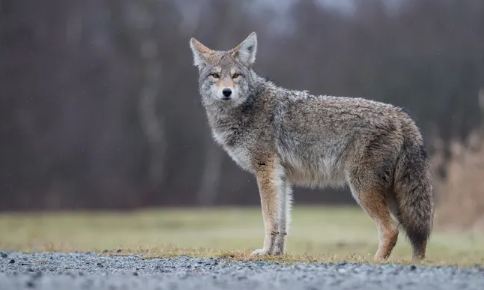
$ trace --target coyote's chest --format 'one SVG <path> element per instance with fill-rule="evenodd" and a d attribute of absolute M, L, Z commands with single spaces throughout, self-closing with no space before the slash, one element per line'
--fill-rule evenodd
<path fill-rule="evenodd" d="M 252 171 L 252 164 L 251 159 L 252 161 L 251 155 L 249 150 L 245 144 L 237 142 L 233 142 L 230 136 L 231 132 L 221 130 L 213 129 L 212 131 L 214 139 L 221 145 L 222 145 L 225 150 L 234 161 L 242 168 L 248 171 Z"/>

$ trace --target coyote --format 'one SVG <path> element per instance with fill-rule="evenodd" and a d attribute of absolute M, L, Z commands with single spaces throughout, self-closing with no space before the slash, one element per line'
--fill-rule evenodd
<path fill-rule="evenodd" d="M 194 38 L 190 40 L 195 65 L 199 71 L 199 89 L 214 138 L 239 166 L 255 175 L 259 189 L 265 233 L 263 247 L 254 251 L 251 255 L 284 255 L 285 241 L 289 225 L 292 190 L 293 185 L 316 187 L 348 185 L 356 201 L 367 213 L 377 226 L 379 241 L 375 260 L 386 260 L 397 242 L 399 224 L 404 229 L 412 245 L 414 259 L 424 259 L 428 239 L 432 228 L 433 211 L 432 188 L 426 155 L 421 134 L 413 121 L 402 109 L 391 105 L 359 98 L 354 98 L 312 95 L 305 91 L 297 91 L 281 88 L 259 76 L 253 70 L 257 49 L 257 36 L 252 32 L 246 39 L 234 48 L 227 51 L 211 50 Z"/>

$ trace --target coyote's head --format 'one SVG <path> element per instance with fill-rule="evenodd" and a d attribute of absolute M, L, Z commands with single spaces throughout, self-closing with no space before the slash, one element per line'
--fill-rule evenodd
<path fill-rule="evenodd" d="M 251 68 L 255 60 L 257 48 L 257 35 L 253 32 L 242 42 L 234 48 L 227 51 L 216 51 L 210 49 L 192 37 L 190 43 L 194 58 L 194 65 L 199 68 L 199 89 L 205 105 L 217 105 L 231 107 L 235 107 L 243 103 L 249 97 L 251 84 L 254 74 Z"/>

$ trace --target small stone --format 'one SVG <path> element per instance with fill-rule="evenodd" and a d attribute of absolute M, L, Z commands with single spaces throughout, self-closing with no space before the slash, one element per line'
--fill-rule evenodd
<path fill-rule="evenodd" d="M 134 277 L 135 276 L 138 276 L 139 275 L 138 272 L 133 272 Z"/>
<path fill-rule="evenodd" d="M 14 264 L 15 262 L 14 258 L 13 260 L 12 258 L 9 262 L 10 264 Z"/>
<path fill-rule="evenodd" d="M 415 265 L 411 265 L 410 268 L 411 271 L 415 271 L 417 267 Z"/>
<path fill-rule="evenodd" d="M 0 256 L 3 258 L 7 258 L 8 256 L 9 255 L 3 252 L 0 252 Z"/>
<path fill-rule="evenodd" d="M 98 262 L 96 265 L 99 267 L 103 267 L 103 264 Z"/>

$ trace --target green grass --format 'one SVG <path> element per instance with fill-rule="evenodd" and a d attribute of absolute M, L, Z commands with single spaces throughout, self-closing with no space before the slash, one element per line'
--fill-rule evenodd
<path fill-rule="evenodd" d="M 9 250 L 32 251 L 93 251 L 111 254 L 139 254 L 149 257 L 156 257 L 178 255 L 233 257 L 239 259 L 247 259 L 251 250 L 261 246 L 263 234 L 261 215 L 258 208 L 227 208 L 205 209 L 190 208 L 168 209 L 162 208 L 139 211 L 125 212 L 102 211 L 98 212 L 10 213 L 0 214 L 0 248 Z M 287 256 L 275 260 L 288 261 L 324 261 L 328 262 L 347 261 L 372 261 L 372 257 L 377 245 L 376 229 L 369 218 L 357 207 L 296 207 L 293 212 L 293 220 L 288 241 Z M 426 264 L 484 265 L 484 234 L 465 232 L 448 232 L 436 229 L 433 234 L 429 244 Z M 411 253 L 409 244 L 402 232 L 390 262 L 405 263 L 410 262 Z"/>

